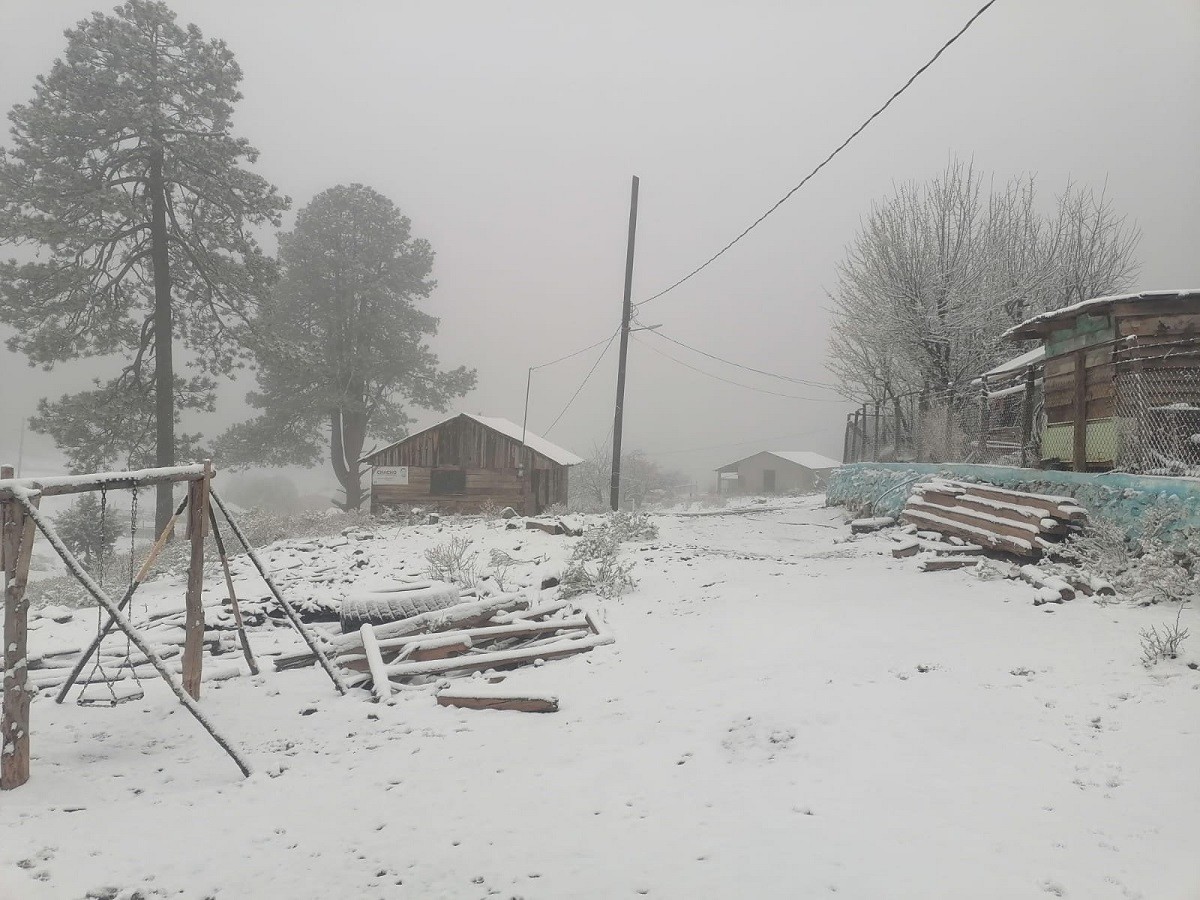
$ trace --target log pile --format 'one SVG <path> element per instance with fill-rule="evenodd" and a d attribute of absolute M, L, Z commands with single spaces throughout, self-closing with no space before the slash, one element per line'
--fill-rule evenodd
<path fill-rule="evenodd" d="M 982 484 L 943 480 L 916 485 L 901 514 L 901 521 L 917 528 L 960 539 L 985 550 L 1034 559 L 1080 527 L 1086 520 L 1086 513 L 1072 498 L 1028 493 Z"/>

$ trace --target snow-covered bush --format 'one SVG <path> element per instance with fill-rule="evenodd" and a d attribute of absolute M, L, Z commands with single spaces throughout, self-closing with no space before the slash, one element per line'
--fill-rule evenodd
<path fill-rule="evenodd" d="M 1188 628 L 1181 628 L 1179 620 L 1184 606 L 1180 605 L 1174 623 L 1164 623 L 1161 633 L 1155 625 L 1139 631 L 1143 665 L 1150 667 L 1161 661 L 1178 657 L 1181 644 L 1189 637 Z"/>
<path fill-rule="evenodd" d="M 1195 596 L 1199 586 L 1193 563 L 1200 551 L 1200 536 L 1195 529 L 1176 528 L 1180 512 L 1169 508 L 1151 505 L 1140 518 L 1141 533 L 1131 538 L 1118 522 L 1103 516 L 1094 516 L 1083 531 L 1068 538 L 1055 552 L 1055 558 L 1108 581 L 1119 594 L 1141 603 L 1185 602 Z"/>
<path fill-rule="evenodd" d="M 431 579 L 451 582 L 467 589 L 475 587 L 480 579 L 480 575 L 476 553 L 470 552 L 471 540 L 464 535 L 455 535 L 448 543 L 436 546 L 425 551 L 427 563 L 427 573 Z"/>
<path fill-rule="evenodd" d="M 560 579 L 560 593 L 564 598 L 586 593 L 594 593 L 606 599 L 618 599 L 637 584 L 632 576 L 633 562 L 621 563 L 619 556 L 621 545 L 626 542 L 655 540 L 658 534 L 657 528 L 644 513 L 613 512 L 604 524 L 590 528 L 578 539 L 567 566 Z"/>

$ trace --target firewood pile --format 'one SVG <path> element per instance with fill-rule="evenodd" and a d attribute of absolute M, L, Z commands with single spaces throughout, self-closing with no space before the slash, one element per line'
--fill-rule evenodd
<path fill-rule="evenodd" d="M 346 686 L 369 688 L 377 701 L 387 701 L 397 687 L 442 682 L 445 678 L 503 671 L 579 654 L 613 642 L 613 636 L 599 628 L 591 616 L 566 600 L 536 601 L 537 594 L 506 594 L 480 599 L 466 598 L 454 605 L 382 624 L 364 623 L 356 630 L 332 637 L 329 651 L 336 665 L 346 672 Z M 439 704 L 474 709 L 486 708 L 546 712 L 557 710 L 557 697 L 528 693 L 512 694 L 490 686 L 478 688 L 472 678 L 471 687 L 438 692 Z M 313 663 L 312 654 L 299 653 L 275 658 L 276 669 L 289 669 Z"/>
<path fill-rule="evenodd" d="M 941 540 L 954 538 L 976 548 L 974 552 L 992 551 L 1035 559 L 1086 523 L 1086 512 L 1072 498 L 1028 493 L 989 485 L 945 480 L 937 480 L 915 486 L 901 513 L 901 521 Z"/>

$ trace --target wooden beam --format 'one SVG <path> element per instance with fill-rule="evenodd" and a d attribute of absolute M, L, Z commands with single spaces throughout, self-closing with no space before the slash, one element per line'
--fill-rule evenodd
<path fill-rule="evenodd" d="M 0 479 L 0 500 L 14 499 L 14 489 L 46 496 L 56 496 L 102 490 L 128 489 L 175 482 L 192 481 L 204 476 L 205 469 L 204 465 L 187 466 L 85 475 L 19 479 L 15 478 Z M 210 477 L 215 477 L 215 473 L 210 469 Z"/>
<path fill-rule="evenodd" d="M 199 699 L 202 678 L 204 621 L 202 593 L 203 589 L 204 542 L 207 525 L 208 501 L 208 480 L 211 464 L 207 460 L 204 465 L 204 477 L 188 483 L 188 521 L 187 533 L 190 540 L 190 555 L 185 602 L 185 635 L 183 651 L 183 689 L 194 699 Z"/>
<path fill-rule="evenodd" d="M 484 694 L 476 696 L 465 693 L 444 691 L 436 696 L 437 702 L 439 706 L 479 710 L 490 709 L 538 713 L 548 713 L 557 712 L 559 708 L 558 701 L 556 697 L 523 695 L 516 694 L 504 696 Z"/>
<path fill-rule="evenodd" d="M 1 503 L 0 518 L 3 528 L 0 540 L 4 547 L 5 592 L 4 597 L 5 616 L 3 633 L 4 647 L 3 710 L 0 731 L 3 746 L 0 750 L 0 790 L 11 790 L 27 782 L 30 775 L 30 723 L 29 719 L 31 690 L 28 680 L 28 603 L 25 593 L 35 532 L 33 519 L 27 516 L 17 502 L 11 500 Z M 11 478 L 12 468 L 5 466 L 6 476 Z"/>
<path fill-rule="evenodd" d="M 387 675 L 381 653 L 371 624 L 365 622 L 360 629 L 363 646 L 372 680 L 372 690 L 377 702 L 385 702 L 391 697 L 392 687 Z"/>
<path fill-rule="evenodd" d="M 1073 447 L 1072 466 L 1075 471 L 1086 471 L 1087 463 L 1086 429 L 1087 421 L 1087 384 L 1086 351 L 1081 350 L 1075 353 L 1073 416 Z"/>
<path fill-rule="evenodd" d="M 214 510 L 211 503 L 208 508 L 208 520 L 218 552 L 236 628 L 245 658 L 251 675 L 259 675 L 259 669 L 249 644 L 245 629 L 239 602 L 236 596 L 225 546 L 221 536 Z"/>

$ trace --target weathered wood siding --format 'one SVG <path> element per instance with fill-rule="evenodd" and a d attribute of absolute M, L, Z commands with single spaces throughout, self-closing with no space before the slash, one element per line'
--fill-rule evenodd
<path fill-rule="evenodd" d="M 553 504 L 567 502 L 569 469 L 466 416 L 459 416 L 386 449 L 372 457 L 373 466 L 408 466 L 409 481 L 407 485 L 372 485 L 371 502 L 373 510 L 386 506 L 414 506 L 435 507 L 452 512 L 475 512 L 485 505 L 510 506 L 523 514 L 532 515 Z M 432 473 L 436 471 L 465 471 L 465 490 L 456 494 L 432 494 Z M 524 478 L 518 472 L 523 457 L 527 463 Z"/>
<path fill-rule="evenodd" d="M 1057 326 L 1046 336 L 1045 391 L 1046 432 L 1043 443 L 1043 457 L 1067 463 L 1077 470 L 1111 468 L 1120 450 L 1116 415 L 1119 406 L 1137 405 L 1147 409 L 1180 402 L 1200 406 L 1200 313 L 1194 301 L 1150 300 L 1118 303 L 1104 314 L 1081 316 Z M 1154 375 L 1141 381 L 1138 398 L 1121 398 L 1119 376 L 1135 372 Z"/>

